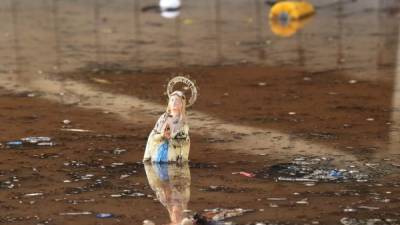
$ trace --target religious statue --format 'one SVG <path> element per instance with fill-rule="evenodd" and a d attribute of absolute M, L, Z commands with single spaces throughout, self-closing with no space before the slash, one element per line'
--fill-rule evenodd
<path fill-rule="evenodd" d="M 189 132 L 189 127 L 186 112 L 186 108 L 192 105 L 196 101 L 197 95 L 197 89 L 194 83 L 186 77 L 178 76 L 169 81 L 167 89 L 168 99 L 168 104 L 166 110 L 159 118 L 148 138 L 144 155 L 143 160 L 158 163 L 181 162 L 189 160 L 190 143 Z M 191 90 L 191 96 L 188 101 L 184 92 L 188 90 Z M 178 84 L 184 85 L 183 86 L 182 90 L 174 90 Z"/>

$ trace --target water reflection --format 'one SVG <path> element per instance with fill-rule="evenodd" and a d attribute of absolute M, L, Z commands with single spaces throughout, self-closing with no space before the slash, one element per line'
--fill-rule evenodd
<path fill-rule="evenodd" d="M 276 25 L 272 23 L 270 31 L 267 16 L 270 8 L 260 1 L 225 1 L 219 0 L 185 1 L 185 7 L 181 9 L 181 0 L 163 0 L 150 4 L 167 17 L 176 17 L 179 13 L 180 19 L 166 20 L 158 13 L 147 13 L 143 9 L 145 2 L 138 0 L 124 0 L 113 2 L 99 0 L 85 1 L 46 0 L 42 1 L 12 0 L 0 2 L 0 8 L 6 13 L 0 14 L 1 28 L 0 45 L 3 53 L 0 57 L 2 64 L 7 66 L 4 70 L 25 70 L 31 74 L 32 70 L 53 71 L 54 66 L 66 72 L 93 63 L 100 65 L 120 64 L 133 69 L 163 66 L 170 67 L 178 64 L 189 65 L 203 65 L 233 63 L 243 60 L 256 63 L 279 66 L 282 62 L 302 65 L 309 70 L 325 70 L 343 68 L 365 68 L 365 72 L 359 75 L 363 78 L 380 76 L 377 71 L 394 62 L 395 53 L 393 43 L 397 42 L 398 22 L 396 18 L 396 9 L 400 6 L 398 2 L 389 0 L 375 1 L 370 0 L 360 2 L 340 0 L 331 4 L 325 4 L 324 0 L 314 1 L 317 13 L 311 22 L 301 31 L 306 38 L 300 42 L 304 56 L 307 60 L 303 63 L 298 63 L 298 42 L 297 38 L 283 39 L 275 36 Z M 9 68 L 19 66 L 24 63 L 23 68 Z M 366 50 L 366 41 L 371 48 Z M 36 27 L 35 31 L 31 31 L 29 27 Z M 376 61 L 378 65 L 374 65 L 371 61 Z M 301 22 L 295 28 L 301 27 Z M 38 53 L 42 57 L 35 57 Z"/>
<path fill-rule="evenodd" d="M 185 211 L 187 208 L 188 203 L 190 199 L 190 192 L 191 178 L 190 171 L 189 167 L 187 163 L 183 164 L 168 164 L 164 163 L 160 164 L 156 163 L 145 163 L 145 171 L 147 176 L 148 182 L 151 188 L 154 192 L 160 202 L 167 210 L 169 214 L 171 223 L 168 224 L 172 225 L 176 225 L 181 224 L 185 217 Z"/>
<path fill-rule="evenodd" d="M 174 18 L 178 16 L 179 16 L 180 12 L 181 2 L 180 0 L 160 0 L 159 5 L 162 17 L 167 18 Z"/>
<path fill-rule="evenodd" d="M 298 20 L 291 20 L 283 22 L 284 21 L 278 20 L 270 20 L 270 23 L 271 31 L 275 34 L 281 37 L 290 37 L 292 36 L 302 29 L 305 25 L 311 18 L 312 17 L 309 17 L 304 19 Z"/>

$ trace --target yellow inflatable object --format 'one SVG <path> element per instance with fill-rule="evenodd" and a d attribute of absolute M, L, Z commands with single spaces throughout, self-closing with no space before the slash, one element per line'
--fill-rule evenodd
<path fill-rule="evenodd" d="M 279 2 L 274 5 L 271 9 L 269 15 L 269 19 L 288 20 L 297 20 L 312 15 L 315 11 L 313 5 L 307 2 L 303 1 L 296 2 L 294 1 L 282 1 L 284 2 Z"/>
<path fill-rule="evenodd" d="M 269 15 L 269 22 L 272 32 L 277 35 L 283 37 L 289 37 L 293 35 L 303 27 L 308 20 L 310 16 L 311 16 L 315 13 L 313 5 L 307 2 L 303 1 L 282 1 L 275 4 L 271 9 Z"/>
<path fill-rule="evenodd" d="M 293 20 L 286 24 L 282 24 L 279 20 L 270 20 L 269 22 L 271 29 L 272 32 L 277 35 L 283 37 L 289 37 L 293 35 L 298 31 L 305 25 L 306 21 L 305 19 L 301 20 Z"/>

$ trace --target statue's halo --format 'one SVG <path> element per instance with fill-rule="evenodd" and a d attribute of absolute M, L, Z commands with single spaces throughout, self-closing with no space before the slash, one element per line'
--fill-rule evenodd
<path fill-rule="evenodd" d="M 198 91 L 196 86 L 194 82 L 187 78 L 183 76 L 176 76 L 169 81 L 167 87 L 167 91 L 168 97 L 175 91 L 174 88 L 178 83 L 182 83 L 184 86 L 183 90 L 178 90 L 181 91 L 184 93 L 188 91 L 186 90 L 190 90 L 191 92 L 190 100 L 189 98 L 187 101 L 186 107 L 189 107 L 193 105 L 197 99 Z"/>

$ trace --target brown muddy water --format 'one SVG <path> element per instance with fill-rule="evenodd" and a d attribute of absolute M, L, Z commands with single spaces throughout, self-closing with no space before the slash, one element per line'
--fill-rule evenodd
<path fill-rule="evenodd" d="M 231 217 L 211 224 L 400 224 L 400 135 L 399 2 L 394 0 L 313 0 L 317 13 L 302 24 L 286 31 L 286 37 L 275 31 L 285 29 L 268 21 L 269 5 L 260 0 L 184 0 L 175 18 L 166 18 L 157 7 L 158 1 L 142 0 L 2 0 L 0 4 L 0 143 L 0 224 L 119 224 L 140 225 L 146 219 L 156 224 L 179 224 L 183 218 L 199 214 L 208 219 L 227 216 L 217 210 L 230 209 Z M 143 165 L 141 161 L 148 133 L 166 106 L 165 86 L 168 80 L 178 74 L 190 75 L 200 89 L 198 100 L 188 111 L 191 134 L 190 165 Z M 51 136 L 51 147 L 26 144 L 15 148 L 8 142 L 31 136 Z M 304 180 L 299 171 L 309 173 L 319 169 L 330 173 L 331 180 L 323 179 L 324 174 Z M 112 218 L 98 218 L 100 213 L 110 213 Z M 241 215 L 237 208 L 250 209 Z M 298 181 L 282 181 L 298 177 Z"/>

